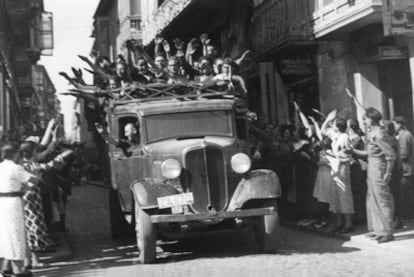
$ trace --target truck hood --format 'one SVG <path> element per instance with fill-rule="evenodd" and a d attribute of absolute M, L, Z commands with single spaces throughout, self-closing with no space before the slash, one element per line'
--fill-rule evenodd
<path fill-rule="evenodd" d="M 209 136 L 201 138 L 175 139 L 170 139 L 148 144 L 144 148 L 146 153 L 152 156 L 178 156 L 186 149 L 187 149 L 199 146 L 216 146 L 221 148 L 225 148 L 229 146 L 234 144 L 236 140 L 235 138 L 227 137 Z"/>

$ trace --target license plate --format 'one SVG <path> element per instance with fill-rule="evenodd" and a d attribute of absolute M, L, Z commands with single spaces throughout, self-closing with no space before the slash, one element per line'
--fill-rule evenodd
<path fill-rule="evenodd" d="M 194 202 L 194 198 L 193 193 L 189 192 L 191 193 L 187 193 L 172 195 L 171 196 L 159 197 L 157 198 L 157 202 L 160 209 L 175 207 L 193 204 Z"/>

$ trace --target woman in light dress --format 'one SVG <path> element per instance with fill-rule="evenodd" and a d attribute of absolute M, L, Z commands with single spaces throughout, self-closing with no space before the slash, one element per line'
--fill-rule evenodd
<path fill-rule="evenodd" d="M 336 214 L 336 226 L 339 233 L 347 233 L 353 231 L 352 215 L 354 214 L 354 206 L 352 194 L 350 175 L 350 163 L 351 159 L 350 152 L 350 143 L 349 136 L 347 132 L 347 127 L 346 120 L 340 118 L 336 118 L 334 124 L 335 133 L 332 138 L 332 148 L 330 160 L 334 184 L 332 194 L 332 200 L 330 204 L 330 211 Z"/>
<path fill-rule="evenodd" d="M 8 143 L 2 147 L 2 156 L 3 160 L 0 164 L 0 254 L 0 258 L 4 262 L 2 270 L 4 272 L 11 263 L 12 272 L 16 276 L 31 276 L 31 272 L 24 272 L 24 261 L 28 254 L 28 249 L 26 240 L 25 223 L 23 195 L 25 190 L 27 190 L 34 180 L 33 175 L 23 169 L 25 168 L 15 163 L 19 158 L 19 146 L 12 143 Z"/>
<path fill-rule="evenodd" d="M 312 117 L 311 119 L 317 129 L 317 136 L 322 143 L 323 147 L 319 154 L 318 171 L 313 194 L 318 201 L 329 205 L 329 211 L 336 214 L 336 223 L 335 229 L 339 232 L 349 232 L 353 231 L 352 216 L 354 212 L 352 193 L 350 181 L 350 161 L 351 159 L 349 154 L 350 142 L 347 132 L 347 125 L 345 120 L 337 117 L 337 113 L 335 109 L 327 117 L 320 130 L 316 121 Z"/>

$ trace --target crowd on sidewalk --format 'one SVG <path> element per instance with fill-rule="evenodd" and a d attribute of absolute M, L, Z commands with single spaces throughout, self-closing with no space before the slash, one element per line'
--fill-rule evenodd
<path fill-rule="evenodd" d="M 70 144 L 58 138 L 58 126 L 53 119 L 49 123 L 42 138 L 34 134 L 29 135 L 21 134 L 21 138 L 4 136 L 1 141 L 0 180 L 0 250 L 1 272 L 2 276 L 32 276 L 30 269 L 44 267 L 48 265 L 39 261 L 39 254 L 46 252 L 53 253 L 60 243 L 54 237 L 55 232 L 66 232 L 65 219 L 67 197 L 71 194 L 71 186 L 80 180 L 79 170 L 73 166 L 80 158 L 82 150 L 82 146 L 78 144 Z"/>
<path fill-rule="evenodd" d="M 367 224 L 368 236 L 380 243 L 393 240 L 393 230 L 402 227 L 404 220 L 412 219 L 414 215 L 414 186 L 412 177 L 414 173 L 414 139 L 407 127 L 407 120 L 399 115 L 391 120 L 383 120 L 382 115 L 377 109 L 364 107 L 365 113 L 363 118 L 365 131 L 361 129 L 357 120 L 352 118 L 347 119 L 339 117 L 337 111 L 333 111 L 327 116 L 316 110 L 314 117 L 304 115 L 299 106 L 295 103 L 297 126 L 286 125 L 276 126 L 258 124 L 252 126 L 255 144 L 251 151 L 256 168 L 270 168 L 278 174 L 282 188 L 282 197 L 279 206 L 283 220 L 308 228 L 330 233 L 334 232 L 345 233 L 353 232 L 355 225 Z M 356 105 L 363 106 L 350 94 Z"/>

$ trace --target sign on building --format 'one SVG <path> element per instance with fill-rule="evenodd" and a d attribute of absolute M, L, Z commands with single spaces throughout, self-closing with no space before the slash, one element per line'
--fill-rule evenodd
<path fill-rule="evenodd" d="M 384 34 L 387 36 L 396 36 L 401 35 L 410 36 L 414 36 L 414 0 L 383 0 L 383 8 L 384 30 Z"/>

